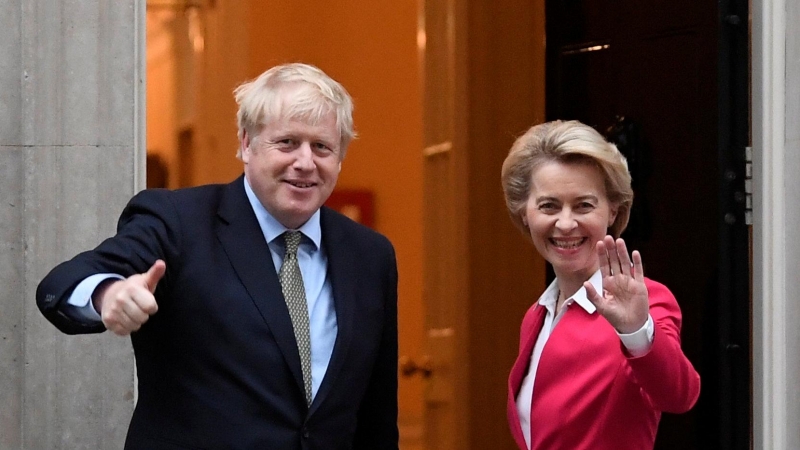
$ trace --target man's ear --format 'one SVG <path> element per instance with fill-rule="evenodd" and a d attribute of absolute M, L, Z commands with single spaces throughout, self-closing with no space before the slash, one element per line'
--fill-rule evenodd
<path fill-rule="evenodd" d="M 252 144 L 252 140 L 250 135 L 245 128 L 242 131 L 242 136 L 240 140 L 240 149 L 241 157 L 242 161 L 247 162 L 247 159 L 249 159 L 250 147 Z"/>

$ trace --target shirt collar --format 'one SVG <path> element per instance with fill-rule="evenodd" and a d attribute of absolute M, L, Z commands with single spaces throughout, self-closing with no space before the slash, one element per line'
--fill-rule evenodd
<path fill-rule="evenodd" d="M 548 287 L 541 296 L 538 301 L 540 305 L 548 309 L 553 309 L 557 301 L 559 290 L 556 278 Z M 585 288 L 581 287 L 571 298 L 589 314 L 593 314 L 596 310 L 594 304 L 588 299 Z M 602 275 L 599 269 L 590 277 L 589 281 L 598 293 L 602 293 Z"/>
<path fill-rule="evenodd" d="M 252 189 L 246 175 L 244 185 L 246 194 L 267 242 L 271 242 L 289 229 L 284 226 L 270 214 L 259 200 Z M 316 249 L 320 249 L 321 241 L 320 209 L 318 209 L 302 226 L 297 229 L 313 243 Z"/>
<path fill-rule="evenodd" d="M 556 305 L 559 290 L 557 283 L 557 278 L 551 283 L 540 297 L 538 301 L 539 305 L 540 305 L 548 309 L 554 309 L 555 303 Z"/>

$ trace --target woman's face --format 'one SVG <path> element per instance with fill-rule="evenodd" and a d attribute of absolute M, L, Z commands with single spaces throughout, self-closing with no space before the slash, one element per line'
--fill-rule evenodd
<path fill-rule="evenodd" d="M 553 266 L 556 277 L 585 281 L 598 269 L 599 264 L 595 251 L 595 244 L 604 237 L 616 217 L 617 207 L 610 204 L 606 194 L 603 174 L 597 166 L 584 163 L 547 162 L 532 172 L 532 185 L 522 220 L 527 226 L 536 249 Z"/>

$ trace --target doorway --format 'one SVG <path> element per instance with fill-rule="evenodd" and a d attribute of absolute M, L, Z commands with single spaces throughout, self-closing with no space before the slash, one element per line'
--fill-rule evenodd
<path fill-rule="evenodd" d="M 677 297 L 683 312 L 682 347 L 702 378 L 701 398 L 693 410 L 683 415 L 663 415 L 655 448 L 664 449 L 750 448 L 751 434 L 750 273 L 748 194 L 745 190 L 749 130 L 747 1 L 695 2 L 690 0 L 647 2 L 599 0 L 546 1 L 546 119 L 576 119 L 593 126 L 617 144 L 628 159 L 636 195 L 629 225 L 623 236 L 631 248 L 642 251 L 646 275 L 667 285 Z"/>

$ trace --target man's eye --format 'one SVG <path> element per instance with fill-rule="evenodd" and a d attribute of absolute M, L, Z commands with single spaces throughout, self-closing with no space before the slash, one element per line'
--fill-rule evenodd
<path fill-rule="evenodd" d="M 281 139 L 277 139 L 271 142 L 275 148 L 283 150 L 288 150 L 292 149 L 298 145 L 295 140 L 291 138 L 285 138 Z"/>

